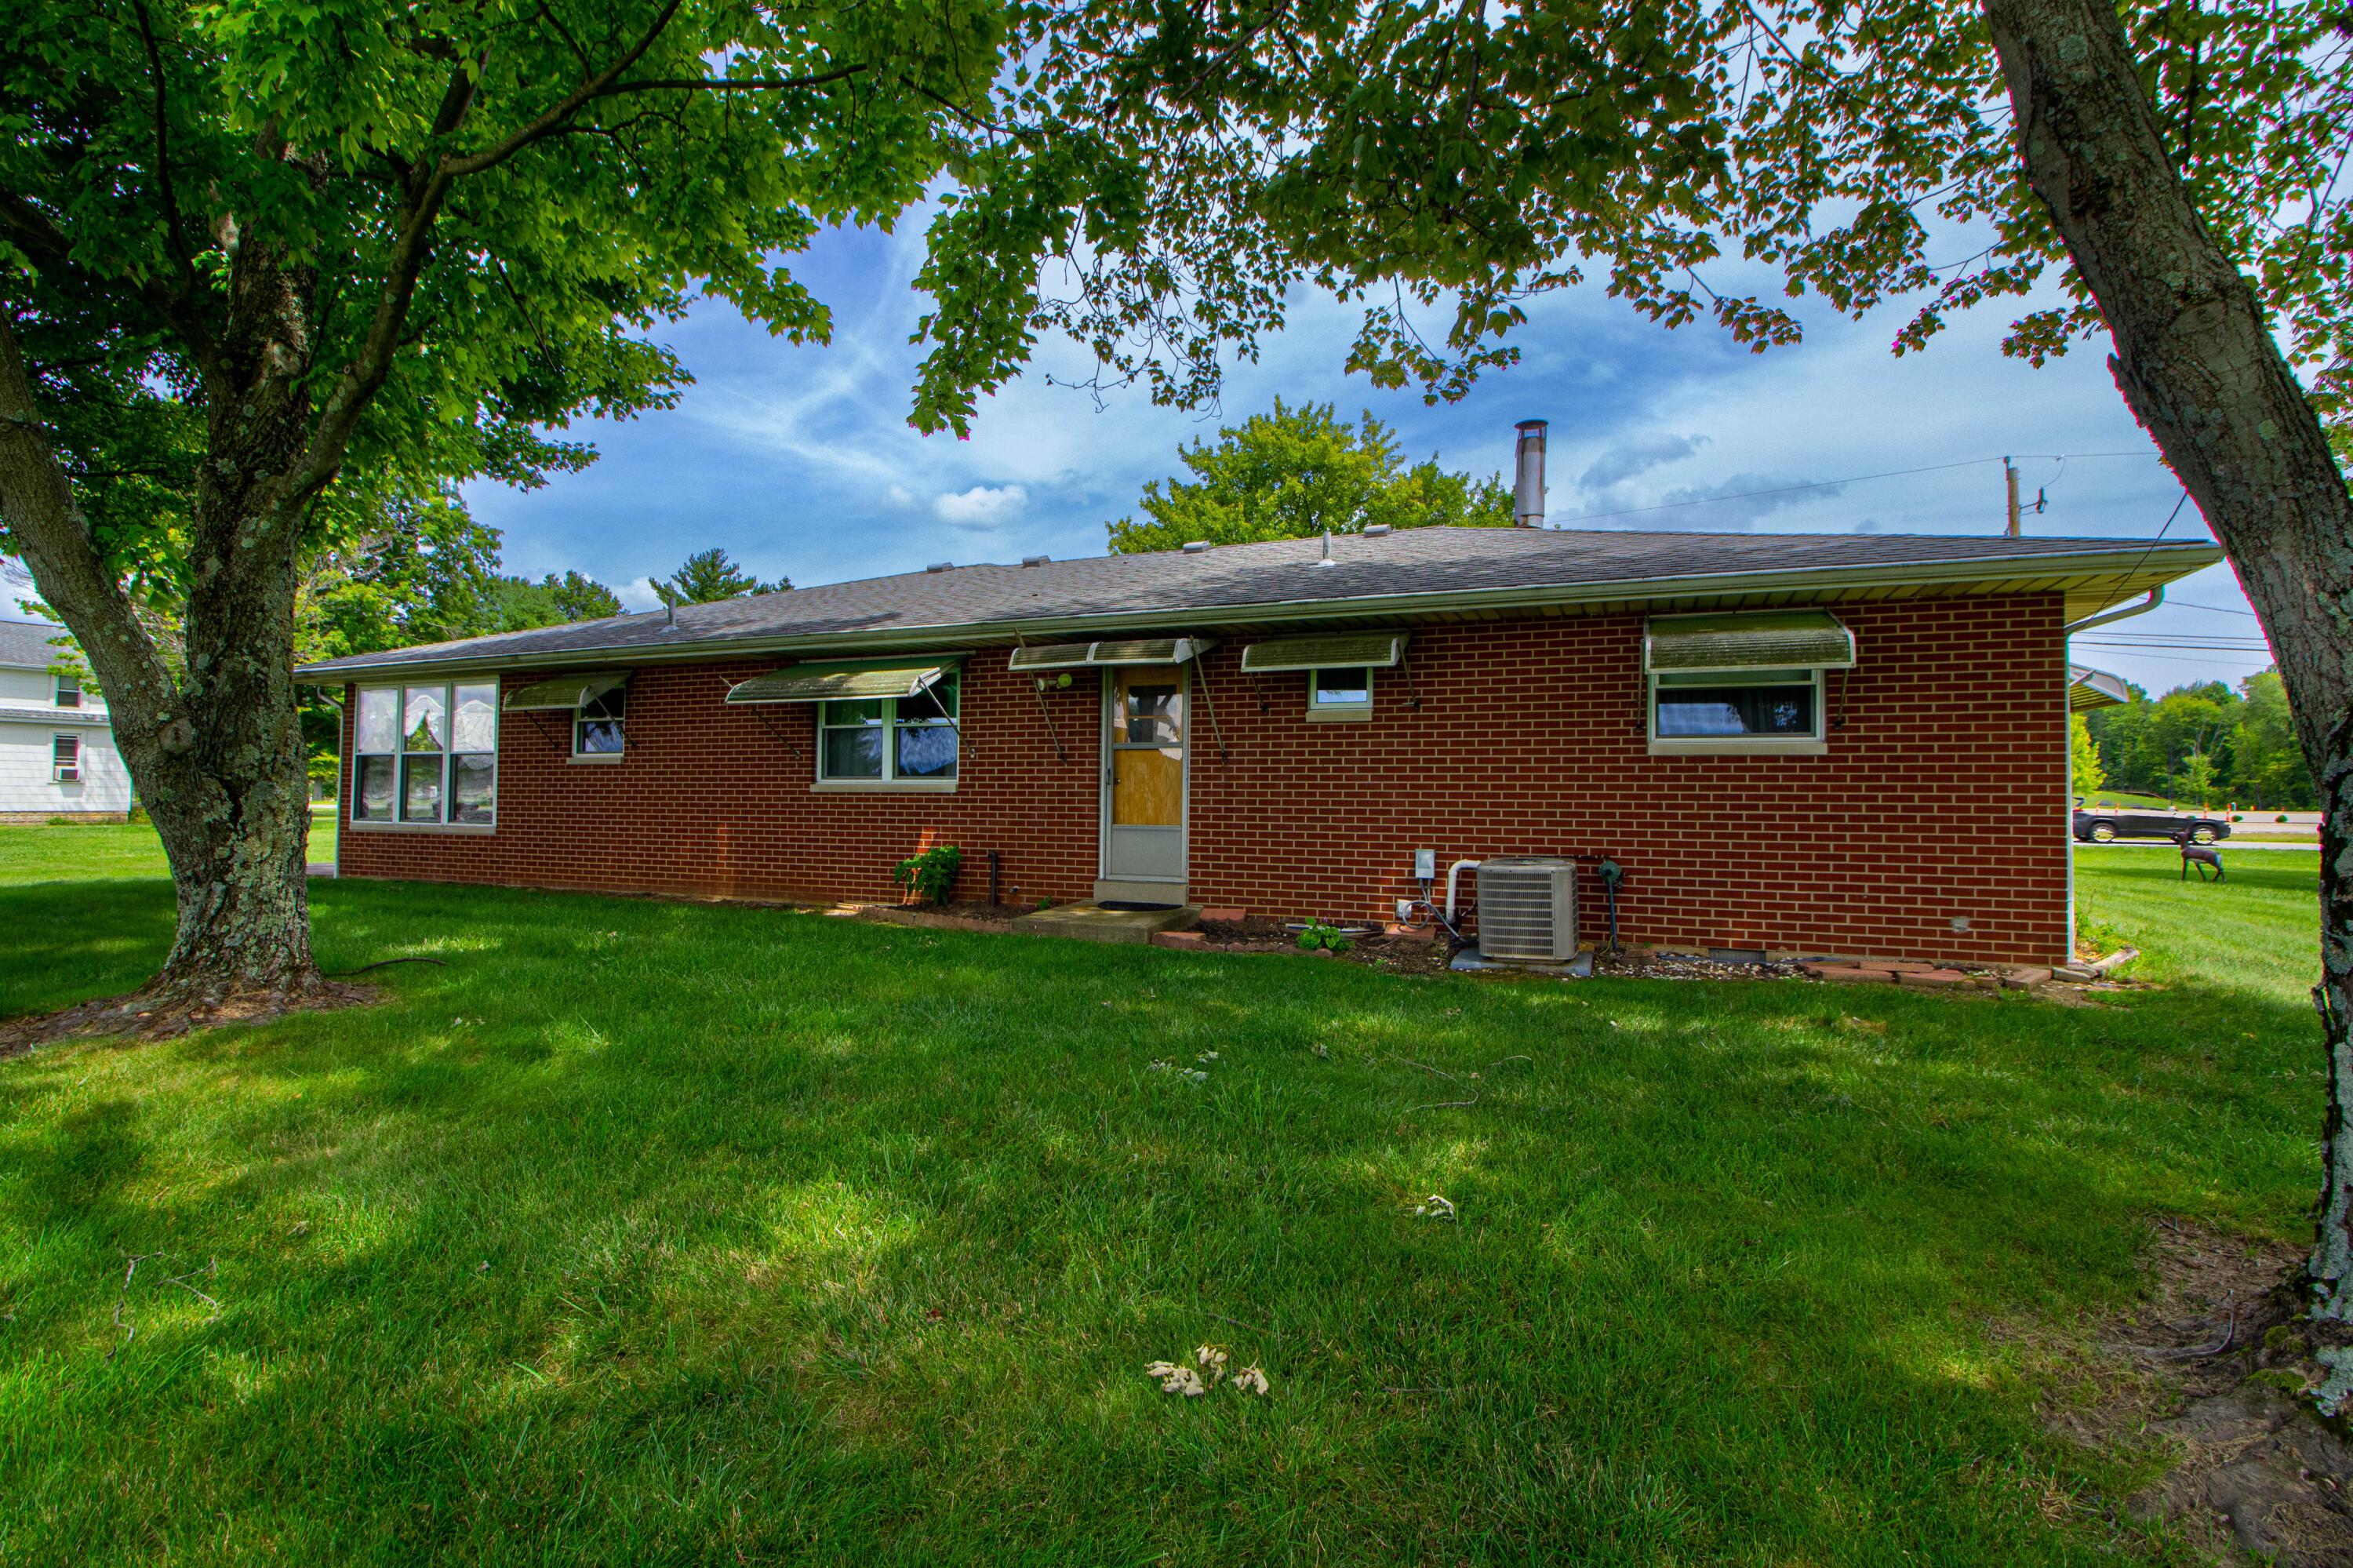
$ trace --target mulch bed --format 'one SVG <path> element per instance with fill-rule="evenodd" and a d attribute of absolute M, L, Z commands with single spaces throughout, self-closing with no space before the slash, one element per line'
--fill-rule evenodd
<path fill-rule="evenodd" d="M 1351 938 L 1348 949 L 1335 953 L 1317 948 L 1333 961 L 1349 962 L 1395 972 L 1440 974 L 1447 969 L 1449 954 L 1443 937 L 1398 936 L 1377 932 Z M 1286 953 L 1305 957 L 1296 935 L 1285 929 L 1283 921 L 1253 916 L 1240 922 L 1202 921 L 1194 928 L 1206 938 L 1205 950 L 1246 953 Z"/>
<path fill-rule="evenodd" d="M 27 1054 L 45 1045 L 77 1040 L 116 1038 L 125 1043 L 177 1038 L 193 1031 L 234 1023 L 259 1023 L 296 1013 L 373 1003 L 381 993 L 373 986 L 324 980 L 296 994 L 263 991 L 189 1001 L 156 1001 L 142 991 L 82 1002 L 50 1013 L 12 1020 L 0 1026 L 0 1059 Z"/>

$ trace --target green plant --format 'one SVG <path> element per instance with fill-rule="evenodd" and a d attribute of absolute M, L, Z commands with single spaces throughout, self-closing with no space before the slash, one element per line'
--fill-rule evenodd
<path fill-rule="evenodd" d="M 961 865 L 961 850 L 953 845 L 937 845 L 897 863 L 892 876 L 897 885 L 912 889 L 920 900 L 934 904 L 945 904 Z"/>
<path fill-rule="evenodd" d="M 1345 952 L 1353 947 L 1353 941 L 1336 927 L 1319 922 L 1312 922 L 1298 935 L 1298 946 L 1304 950 L 1326 949 L 1335 953 Z"/>

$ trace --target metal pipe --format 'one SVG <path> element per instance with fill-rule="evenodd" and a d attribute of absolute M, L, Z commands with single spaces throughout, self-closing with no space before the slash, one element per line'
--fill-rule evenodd
<path fill-rule="evenodd" d="M 2071 635 L 2076 631 L 2145 614 L 2160 607 L 2164 600 L 2164 588 L 2160 586 L 2148 589 L 2147 598 L 2142 603 L 2098 614 L 2063 626 L 2063 635 Z"/>
<path fill-rule="evenodd" d="M 1540 527 L 1544 526 L 1546 482 L 1545 467 L 1547 422 L 1539 418 L 1518 421 L 1515 451 L 1514 520 L 1522 527 Z"/>
<path fill-rule="evenodd" d="M 1475 860 L 1457 860 L 1451 865 L 1447 876 L 1447 892 L 1443 913 L 1450 927 L 1455 922 L 1459 876 L 1464 869 L 1476 871 L 1481 863 Z"/>

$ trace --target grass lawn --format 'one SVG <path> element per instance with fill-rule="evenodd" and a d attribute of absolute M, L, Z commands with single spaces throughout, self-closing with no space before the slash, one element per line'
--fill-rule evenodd
<path fill-rule="evenodd" d="M 2076 1450 L 2037 1420 L 2052 1369 L 2022 1326 L 2071 1325 L 2135 1297 L 2150 1215 L 2178 1214 L 2257 1237 L 2295 1236 L 2313 1187 L 2322 1089 L 2310 1004 L 2316 857 L 2285 851 L 2237 857 L 2227 885 L 2182 887 L 2168 847 L 2084 854 L 2084 905 L 2167 986 L 2101 1007 L 1780 984 L 1417 980 L 1302 958 L 1206 956 L 870 926 L 786 912 L 368 883 L 315 884 L 318 953 L 330 969 L 404 954 L 448 960 L 383 969 L 384 1005 L 132 1049 L 89 1044 L 0 1063 L 0 1560 L 14 1563 L 698 1562 L 2008 1563 L 2189 1560 L 2187 1548 L 2116 1514 L 2150 1456 Z M 129 988 L 155 962 L 171 931 L 170 890 L 129 829 L 0 828 L 0 1016 Z M 1140 1369 L 1209 1340 L 1267 1370 L 1273 1395 L 1166 1396 Z M 1203 1084 L 1150 1069 L 1217 1053 Z M 1458 1205 L 1459 1224 L 1415 1216 L 1431 1192 Z"/>

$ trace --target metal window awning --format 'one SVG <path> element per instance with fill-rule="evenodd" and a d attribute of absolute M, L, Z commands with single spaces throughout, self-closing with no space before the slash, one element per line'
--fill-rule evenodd
<path fill-rule="evenodd" d="M 506 712 L 567 710 L 580 707 L 625 685 L 628 679 L 628 672 L 604 672 L 573 675 L 538 683 L 506 694 L 501 705 Z"/>
<path fill-rule="evenodd" d="M 1047 644 L 1016 648 L 1008 667 L 1017 673 L 1109 666 L 1182 663 L 1198 658 L 1216 644 L 1213 639 L 1180 637 L 1176 638 Z"/>
<path fill-rule="evenodd" d="M 724 700 L 729 705 L 815 703 L 834 700 L 863 700 L 912 697 L 926 690 L 957 668 L 957 659 L 935 658 L 913 662 L 798 664 L 740 683 L 730 689 Z"/>
<path fill-rule="evenodd" d="M 1646 623 L 1645 666 L 1650 673 L 1725 673 L 1763 669 L 1852 668 L 1857 661 L 1852 631 L 1826 610 L 1793 610 L 1743 613 L 1653 617 Z"/>
<path fill-rule="evenodd" d="M 1372 634 L 1330 635 L 1253 643 L 1243 652 L 1241 669 L 1248 673 L 1310 671 L 1321 668 L 1389 667 L 1398 663 L 1408 635 L 1402 631 Z"/>
<path fill-rule="evenodd" d="M 2071 712 L 2081 712 L 2130 703 L 2131 692 L 2122 677 L 2097 669 L 2070 662 L 2069 667 L 2068 705 Z"/>

